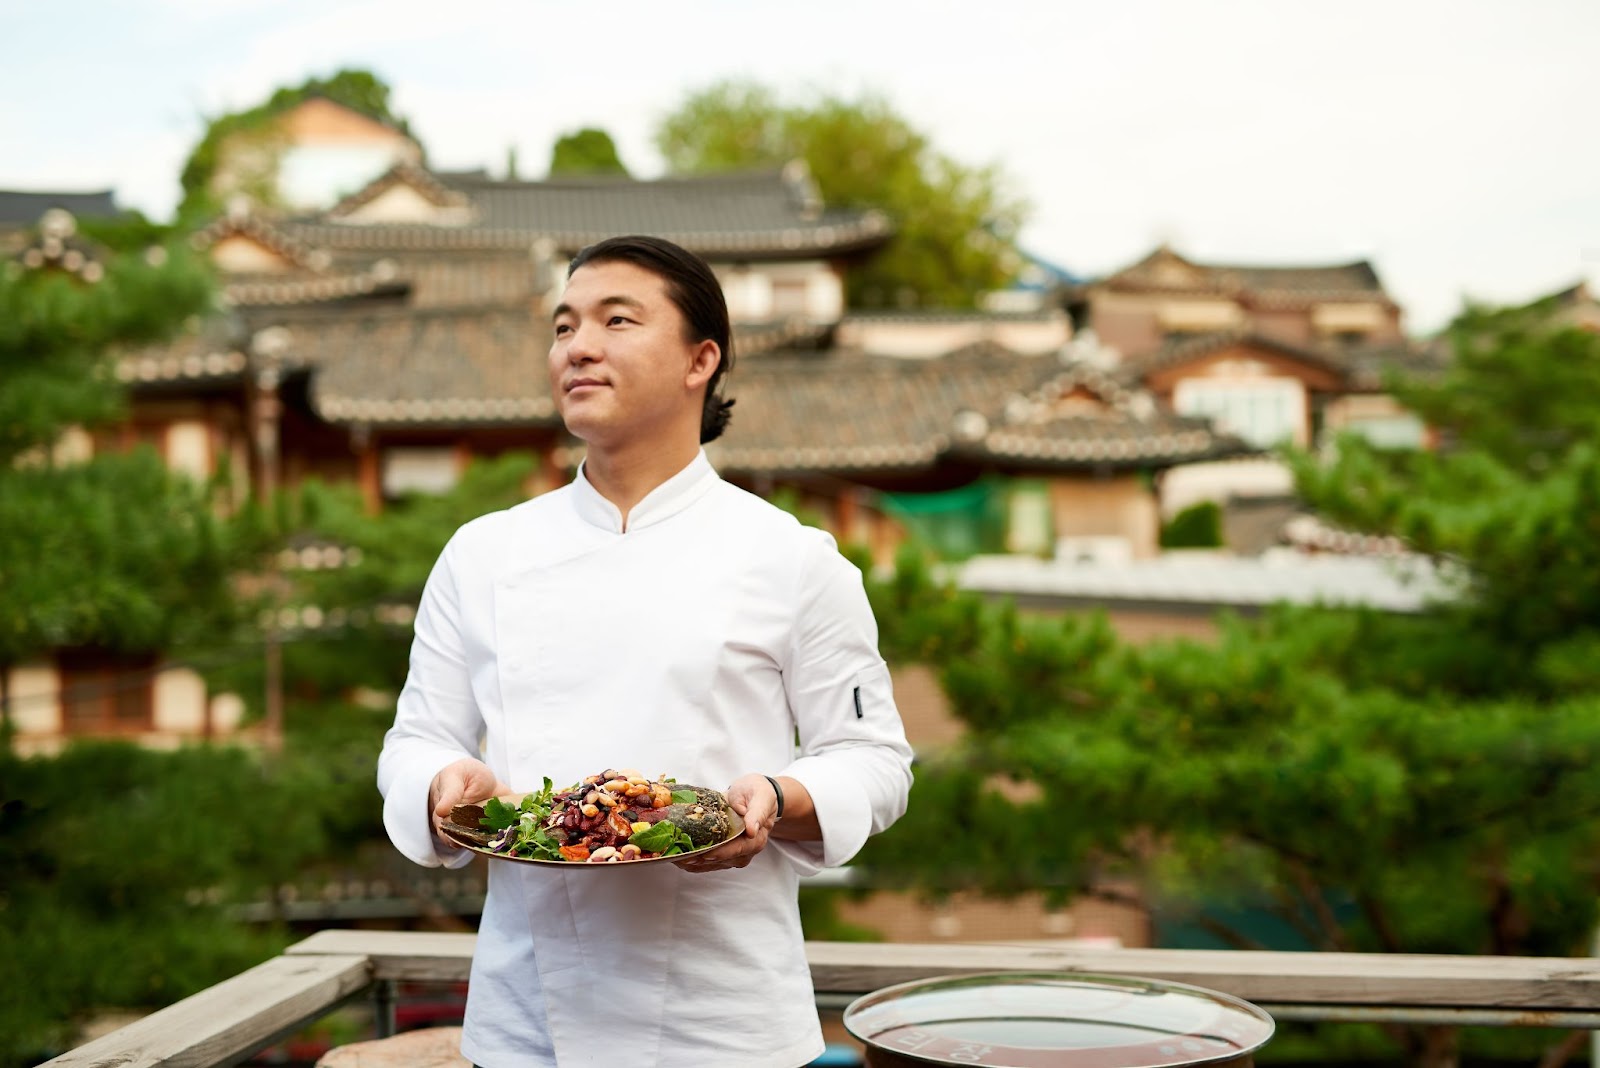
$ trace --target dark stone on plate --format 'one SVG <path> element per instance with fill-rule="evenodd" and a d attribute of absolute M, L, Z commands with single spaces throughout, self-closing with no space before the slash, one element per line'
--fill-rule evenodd
<path fill-rule="evenodd" d="M 695 848 L 700 848 L 726 840 L 730 833 L 732 815 L 724 795 L 709 788 L 676 784 L 674 790 L 692 789 L 696 794 L 697 802 L 676 804 L 640 813 L 643 820 L 653 823 L 665 820 L 677 826 L 689 836 Z"/>
<path fill-rule="evenodd" d="M 477 845 L 485 847 L 499 832 L 483 826 L 480 822 L 484 815 L 483 805 L 474 804 L 461 804 L 453 808 L 447 821 L 445 829 L 458 839 L 466 839 Z"/>

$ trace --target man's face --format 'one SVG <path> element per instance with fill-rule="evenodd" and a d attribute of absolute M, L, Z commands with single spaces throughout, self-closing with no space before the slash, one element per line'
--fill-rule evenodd
<path fill-rule="evenodd" d="M 552 394 L 569 432 L 592 445 L 605 445 L 669 435 L 682 430 L 691 419 L 697 441 L 703 389 L 720 356 L 715 342 L 685 340 L 685 319 L 668 295 L 664 279 L 631 263 L 618 261 L 584 265 L 571 275 L 553 320 L 554 336 L 548 363 Z"/>

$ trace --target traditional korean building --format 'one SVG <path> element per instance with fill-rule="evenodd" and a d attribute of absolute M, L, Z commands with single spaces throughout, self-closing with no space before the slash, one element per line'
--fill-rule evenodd
<path fill-rule="evenodd" d="M 437 173 L 403 160 L 326 210 L 306 215 L 269 215 L 240 202 L 193 237 L 221 272 L 226 312 L 169 344 L 124 354 L 116 368 L 133 399 L 124 424 L 73 440 L 78 454 L 148 442 L 175 468 L 205 478 L 226 465 L 239 498 L 315 478 L 359 485 L 371 509 L 406 493 L 447 490 L 471 460 L 518 449 L 541 457 L 530 495 L 569 480 L 582 446 L 564 433 L 545 383 L 551 312 L 571 253 L 615 232 L 646 232 L 668 237 L 704 255 L 723 281 L 735 327 L 736 362 L 726 388 L 737 401 L 731 428 L 709 451 L 725 476 L 758 492 L 785 492 L 798 508 L 886 562 L 908 534 L 919 534 L 955 554 L 989 551 L 1136 557 L 1154 554 L 1159 523 L 1151 477 L 1171 466 L 1241 452 L 1245 447 L 1199 420 L 1170 413 L 1145 390 L 1078 360 L 1064 312 L 864 314 L 845 309 L 843 274 L 890 239 L 891 227 L 880 213 L 827 210 L 802 164 L 768 172 L 643 182 L 610 177 L 531 182 L 496 180 L 481 173 Z M 148 715 L 153 729 L 203 733 L 236 718 L 236 708 L 217 709 L 184 678 L 185 712 Z M 64 667 L 25 681 L 29 692 L 59 691 Z M 69 718 L 60 708 L 35 725 L 44 730 Z"/>
<path fill-rule="evenodd" d="M 890 238 L 890 224 L 878 213 L 826 210 L 802 164 L 771 172 L 645 182 L 606 177 L 518 183 L 474 173 L 433 173 L 404 162 L 317 216 L 270 218 L 239 207 L 195 236 L 223 271 L 232 317 L 169 347 L 130 355 L 121 368 L 139 398 L 135 416 L 167 442 L 169 460 L 198 470 L 226 455 L 257 484 L 293 483 L 310 476 L 358 482 L 372 507 L 405 492 L 447 489 L 470 458 L 529 448 L 545 459 L 532 493 L 565 481 L 582 453 L 562 430 L 544 380 L 550 309 L 571 253 L 614 232 L 647 232 L 669 237 L 706 256 L 723 281 L 735 326 L 736 363 L 727 388 L 738 400 L 731 429 L 712 451 L 725 475 L 756 489 L 789 486 L 835 527 L 888 553 L 919 503 L 984 479 L 1027 478 L 1017 524 L 1002 516 L 997 537 L 1012 547 L 1048 553 L 1058 531 L 1123 538 L 1137 555 L 1153 552 L 1156 524 L 1140 474 L 1242 448 L 1135 396 L 1141 391 L 1062 361 L 1069 325 L 1061 312 L 853 315 L 843 305 L 843 273 Z"/>
<path fill-rule="evenodd" d="M 351 190 L 361 188 L 396 164 L 422 164 L 424 153 L 421 144 L 405 129 L 319 95 L 314 95 L 250 125 L 236 128 L 215 146 L 215 160 L 206 181 L 206 192 L 219 204 L 240 193 L 295 211 L 322 210 Z"/>
<path fill-rule="evenodd" d="M 1163 245 L 1141 260 L 1102 279 L 1064 291 L 1075 322 L 1092 332 L 1100 347 L 1099 360 L 1127 387 L 1147 390 L 1165 410 L 1208 421 L 1262 451 L 1284 443 L 1308 448 L 1336 432 L 1352 431 L 1389 446 L 1426 444 L 1428 429 L 1386 392 L 1386 373 L 1429 371 L 1440 365 L 1438 349 L 1409 341 L 1402 332 L 1402 314 L 1368 261 L 1312 266 L 1259 266 L 1200 264 Z M 1273 460 L 1260 458 L 1219 466 L 1191 468 L 1170 483 L 1163 504 L 1168 512 L 1196 500 L 1287 495 L 1288 473 Z"/>
<path fill-rule="evenodd" d="M 1547 309 L 1548 321 L 1552 326 L 1572 326 L 1592 332 L 1600 332 L 1600 303 L 1587 280 L 1581 280 L 1573 286 L 1535 301 L 1530 307 Z"/>
<path fill-rule="evenodd" d="M 1380 413 L 1373 404 L 1339 406 L 1341 397 L 1381 393 L 1381 373 L 1385 365 L 1415 363 L 1419 355 L 1402 332 L 1402 314 L 1368 261 L 1312 266 L 1257 266 L 1202 264 L 1162 245 L 1140 261 L 1070 293 L 1074 314 L 1116 357 L 1128 377 L 1147 382 L 1176 411 L 1215 418 L 1251 443 L 1265 446 L 1285 440 L 1308 445 L 1325 426 L 1334 429 L 1400 414 L 1397 410 Z"/>

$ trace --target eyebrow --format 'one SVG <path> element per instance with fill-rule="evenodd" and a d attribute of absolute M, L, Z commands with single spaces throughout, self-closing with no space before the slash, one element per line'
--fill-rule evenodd
<path fill-rule="evenodd" d="M 624 295 L 615 295 L 605 298 L 597 303 L 599 307 L 606 307 L 619 305 L 640 311 L 646 310 L 643 302 L 635 298 Z M 565 302 L 557 304 L 552 314 L 552 320 L 557 319 L 564 315 L 573 313 L 573 307 Z"/>

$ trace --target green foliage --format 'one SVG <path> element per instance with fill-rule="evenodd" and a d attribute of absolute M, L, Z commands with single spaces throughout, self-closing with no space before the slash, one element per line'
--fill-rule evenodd
<path fill-rule="evenodd" d="M 66 426 L 102 423 L 119 414 L 122 389 L 111 372 L 111 350 L 162 341 L 174 334 L 187 319 L 210 311 L 214 288 L 204 263 L 177 244 L 144 255 L 126 254 L 109 257 L 103 279 L 90 285 L 67 273 L 48 269 L 25 271 L 14 265 L 0 271 L 0 468 L 10 468 L 27 451 L 52 445 Z"/>
<path fill-rule="evenodd" d="M 1421 410 L 1452 446 L 1435 452 L 1384 452 L 1353 438 L 1339 439 L 1337 463 L 1324 466 L 1305 454 L 1294 457 L 1299 487 L 1309 503 L 1339 523 L 1402 538 L 1419 551 L 1456 567 L 1465 595 L 1456 609 L 1441 609 L 1441 620 L 1471 645 L 1496 647 L 1495 680 L 1482 680 L 1483 663 L 1467 665 L 1460 677 L 1472 685 L 1552 695 L 1595 676 L 1581 668 L 1572 651 L 1592 647 L 1600 634 L 1600 522 L 1600 420 L 1590 399 L 1600 387 L 1600 336 L 1575 329 L 1540 330 L 1523 312 L 1469 312 L 1453 329 L 1458 362 L 1438 381 L 1401 384 L 1402 395 Z M 1449 672 L 1439 684 L 1455 689 Z"/>
<path fill-rule="evenodd" d="M 239 560 L 237 538 L 214 517 L 204 488 L 170 473 L 149 449 L 97 455 L 87 462 L 57 466 L 50 449 L 68 427 L 93 427 L 121 412 L 123 397 L 110 360 L 122 349 L 167 338 L 187 320 L 210 309 L 213 292 L 209 277 L 200 262 L 176 246 L 157 256 L 127 253 L 110 257 L 103 280 L 93 285 L 51 270 L 0 273 L 0 588 L 0 667 L 65 646 L 92 646 L 125 651 L 151 651 L 227 626 L 235 611 L 228 571 Z"/>
<path fill-rule="evenodd" d="M 578 175 L 615 175 L 627 177 L 628 171 L 619 158 L 614 142 L 606 131 L 594 128 L 584 128 L 559 137 L 553 146 L 549 171 L 551 177 Z"/>
<path fill-rule="evenodd" d="M 259 165 L 244 180 L 243 190 L 262 203 L 272 204 L 277 152 L 280 148 L 274 126 L 276 118 L 312 97 L 323 97 L 411 135 L 408 121 L 391 111 L 389 85 L 370 71 L 346 68 L 324 78 L 314 76 L 297 86 L 279 88 L 263 103 L 241 111 L 225 113 L 207 120 L 205 132 L 188 157 L 180 174 L 183 197 L 178 210 L 178 218 L 194 225 L 219 212 L 227 191 L 216 188 L 217 173 L 229 153 L 240 152 L 257 157 Z"/>
<path fill-rule="evenodd" d="M 1400 399 L 1429 423 L 1516 472 L 1535 477 L 1546 475 L 1553 464 L 1582 444 L 1593 446 L 1600 438 L 1600 414 L 1592 400 L 1600 394 L 1600 335 L 1579 328 L 1550 329 L 1553 302 L 1545 301 L 1524 308 L 1500 309 L 1470 307 L 1450 325 L 1446 335 L 1456 356 L 1450 369 L 1438 378 L 1396 382 Z"/>
<path fill-rule="evenodd" d="M 328 838 L 315 816 L 317 791 L 327 785 L 284 762 L 272 764 L 244 751 L 197 749 L 161 754 L 121 743 L 79 743 L 57 757 L 25 759 L 0 751 L 0 865 L 7 874 L 0 896 L 0 984 L 8 993 L 0 1002 L 0 1064 L 32 1063 L 24 1058 L 70 1040 L 69 1029 L 88 1012 L 107 1007 L 156 1007 L 205 987 L 269 957 L 287 941 L 282 931 L 244 928 L 227 918 L 227 905 L 255 897 L 266 884 L 297 870 L 327 847 Z"/>
<path fill-rule="evenodd" d="M 272 607 L 316 606 L 323 614 L 324 626 L 314 630 L 290 630 L 284 633 L 284 678 L 291 698 L 315 701 L 338 697 L 361 687 L 381 693 L 397 693 L 405 679 L 411 630 L 403 610 L 415 608 L 428 575 L 452 533 L 469 519 L 519 503 L 537 461 L 528 453 L 508 453 L 492 460 L 474 460 L 452 491 L 438 495 L 416 494 L 387 505 L 380 514 L 368 514 L 355 487 L 310 482 L 278 503 L 272 536 L 279 546 L 334 545 L 345 551 L 342 567 L 280 570 L 280 582 L 269 594 Z M 207 673 L 212 686 L 252 696 L 262 692 L 261 659 L 239 657 Z"/>
<path fill-rule="evenodd" d="M 1600 502 L 1600 425 L 1592 414 L 1600 339 L 1573 331 L 1539 331 L 1520 316 L 1475 315 L 1457 335 L 1462 359 L 1440 380 L 1403 385 L 1451 445 L 1435 453 L 1384 451 L 1344 439 L 1332 460 L 1293 458 L 1304 498 L 1337 523 L 1402 537 L 1457 578 L 1455 598 L 1412 616 L 1313 608 L 1280 608 L 1251 621 L 1226 620 L 1214 642 L 1119 643 L 1097 617 L 1032 618 L 938 586 L 914 557 L 870 592 L 889 656 L 937 664 L 954 710 L 970 728 L 965 740 L 922 761 L 907 816 L 863 853 L 875 884 L 914 886 L 933 896 L 970 888 L 1002 895 L 1039 887 L 1063 897 L 1085 892 L 1109 874 L 1141 880 L 1161 927 L 1197 926 L 1235 946 L 1253 944 L 1236 917 L 1270 915 L 1294 948 L 1494 954 L 1585 954 L 1600 900 Z M 1583 391 L 1582 402 L 1546 394 L 1548 382 Z M 1415 1058 L 1421 1035 L 1399 1034 Z"/>
<path fill-rule="evenodd" d="M 1215 501 L 1201 501 L 1180 510 L 1161 528 L 1159 542 L 1162 548 L 1218 548 L 1224 545 L 1222 523 L 1221 507 Z"/>
<path fill-rule="evenodd" d="M 343 870 L 364 845 L 382 836 L 379 802 L 372 784 L 374 753 L 392 713 L 343 706 L 291 704 L 285 749 L 276 756 L 231 748 L 194 747 L 164 754 L 117 742 L 78 742 L 56 757 L 24 759 L 0 750 L 0 864 L 8 874 L 0 886 L 0 1021 L 0 1066 L 35 1063 L 30 1055 L 61 1050 L 85 1016 L 108 1008 L 153 1009 L 223 980 L 282 950 L 291 936 L 278 926 L 246 925 L 229 916 L 230 907 L 272 898 L 276 886 Z"/>
<path fill-rule="evenodd" d="M 883 936 L 875 930 L 840 919 L 838 906 L 852 891 L 845 890 L 804 888 L 799 891 L 799 908 L 804 936 L 807 941 L 850 942 L 883 942 Z"/>
<path fill-rule="evenodd" d="M 109 455 L 66 469 L 23 468 L 0 475 L 0 584 L 7 592 L 0 604 L 0 664 L 12 663 L 57 647 L 90 646 L 130 652 L 158 650 L 206 635 L 236 611 L 228 570 L 238 561 L 228 529 L 211 514 L 203 487 L 169 472 L 152 450 L 142 449 L 128 455 Z"/>
<path fill-rule="evenodd" d="M 1027 210 L 1007 189 L 1008 181 L 997 166 L 971 167 L 944 155 L 880 96 L 868 94 L 854 100 L 827 94 L 799 103 L 787 103 L 763 86 L 731 80 L 692 94 L 658 126 L 655 143 L 675 173 L 697 173 L 782 166 L 795 158 L 806 160 L 827 208 L 881 209 L 891 216 L 897 231 L 889 246 L 864 265 L 852 270 L 847 281 L 849 303 L 859 307 L 970 307 L 983 293 L 1004 285 L 1014 272 L 1014 238 Z"/>

